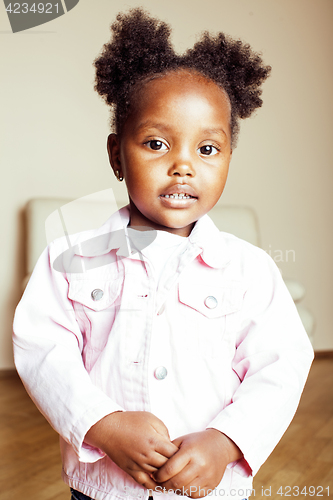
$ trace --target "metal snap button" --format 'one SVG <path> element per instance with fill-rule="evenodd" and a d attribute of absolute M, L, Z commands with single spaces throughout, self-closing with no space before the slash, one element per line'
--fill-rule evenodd
<path fill-rule="evenodd" d="M 104 292 L 100 289 L 95 289 L 91 292 L 91 296 L 94 301 L 97 301 L 103 298 Z"/>
<path fill-rule="evenodd" d="M 154 374 L 155 378 L 159 380 L 164 380 L 167 375 L 167 370 L 164 366 L 160 366 L 155 369 Z"/>
<path fill-rule="evenodd" d="M 209 296 L 205 299 L 204 303 L 207 308 L 212 309 L 216 308 L 218 304 L 218 303 L 217 299 L 213 296 Z"/>

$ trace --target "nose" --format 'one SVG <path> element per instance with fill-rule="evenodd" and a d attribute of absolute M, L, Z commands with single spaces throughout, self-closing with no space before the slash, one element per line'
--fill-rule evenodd
<path fill-rule="evenodd" d="M 169 170 L 169 175 L 173 175 L 182 177 L 187 176 L 193 177 L 195 174 L 194 162 L 190 154 L 185 152 L 182 152 L 175 155 L 173 159 L 172 165 Z"/>

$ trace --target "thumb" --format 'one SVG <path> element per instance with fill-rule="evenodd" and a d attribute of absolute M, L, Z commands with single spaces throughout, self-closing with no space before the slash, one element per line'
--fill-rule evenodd
<path fill-rule="evenodd" d="M 179 437 L 173 440 L 172 443 L 176 446 L 178 447 L 176 448 L 180 448 L 180 447 L 184 439 L 184 436 L 180 436 L 182 437 Z"/>

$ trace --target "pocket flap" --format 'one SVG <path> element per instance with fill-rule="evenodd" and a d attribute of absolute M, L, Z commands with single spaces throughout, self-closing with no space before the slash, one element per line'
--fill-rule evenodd
<path fill-rule="evenodd" d="M 181 282 L 179 285 L 179 301 L 206 316 L 210 318 L 215 318 L 236 312 L 240 310 L 243 302 L 244 292 L 243 288 L 239 287 L 233 285 L 229 287 L 220 287 L 213 285 L 208 285 L 188 283 Z"/>
<path fill-rule="evenodd" d="M 118 278 L 117 279 L 108 281 L 97 279 L 99 280 L 75 280 L 69 283 L 68 298 L 75 302 L 77 302 L 93 310 L 98 311 L 105 309 L 112 305 L 116 300 L 120 293 L 123 278 Z"/>

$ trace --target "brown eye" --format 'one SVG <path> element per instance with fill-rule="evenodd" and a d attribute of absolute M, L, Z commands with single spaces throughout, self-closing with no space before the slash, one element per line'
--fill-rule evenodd
<path fill-rule="evenodd" d="M 199 148 L 200 154 L 208 156 L 217 154 L 218 152 L 217 148 L 211 145 L 205 145 Z"/>
<path fill-rule="evenodd" d="M 157 140 L 152 140 L 150 141 L 149 141 L 145 144 L 151 149 L 157 151 L 167 149 L 166 145 L 161 141 Z"/>

